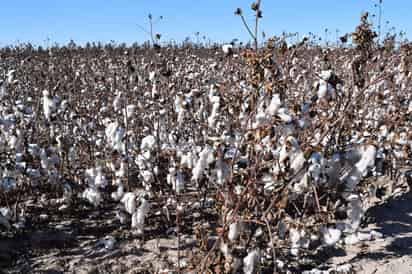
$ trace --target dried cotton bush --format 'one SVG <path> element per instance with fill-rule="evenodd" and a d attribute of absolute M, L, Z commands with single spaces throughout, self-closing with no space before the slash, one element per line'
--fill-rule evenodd
<path fill-rule="evenodd" d="M 264 46 L 253 49 L 169 47 L 156 49 L 111 47 L 101 48 L 51 48 L 48 52 L 19 49 L 1 51 L 0 128 L 1 175 L 0 188 L 0 225 L 2 230 L 16 231 L 25 225 L 25 218 L 33 218 L 24 211 L 24 198 L 30 195 L 43 196 L 44 205 L 56 204 L 61 211 L 74 209 L 85 202 L 90 210 L 98 211 L 108 207 L 116 208 L 117 223 L 122 229 L 144 234 L 149 231 L 158 231 L 157 239 L 169 235 L 194 237 L 198 240 L 197 253 L 189 258 L 186 270 L 256 273 L 276 270 L 280 272 L 299 271 L 313 265 L 309 260 L 327 246 L 341 246 L 375 238 L 377 233 L 362 231 L 362 220 L 366 210 L 375 201 L 407 190 L 401 173 L 409 166 L 412 148 L 410 50 L 405 46 L 398 50 L 383 51 L 372 42 L 359 48 L 323 48 L 311 45 L 307 38 L 298 44 L 288 47 L 282 39 L 272 38 Z M 261 6 L 259 1 L 251 7 L 257 19 L 261 17 Z M 383 189 L 387 194 L 383 198 L 375 194 Z M 377 185 L 378 178 L 385 178 L 386 184 Z"/>

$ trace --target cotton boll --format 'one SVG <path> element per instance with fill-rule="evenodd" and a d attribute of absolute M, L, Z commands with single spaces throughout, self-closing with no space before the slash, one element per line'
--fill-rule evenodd
<path fill-rule="evenodd" d="M 263 107 L 263 102 L 259 105 L 257 113 L 255 117 L 255 122 L 254 122 L 252 127 L 255 128 L 257 128 L 263 125 L 267 119 L 267 115 Z"/>
<path fill-rule="evenodd" d="M 371 145 L 369 145 L 358 152 L 360 153 L 355 156 L 357 156 L 360 154 L 360 159 L 346 176 L 344 176 L 343 181 L 345 182 L 345 186 L 348 191 L 350 191 L 354 189 L 354 188 L 361 180 L 366 174 L 369 168 L 372 168 L 375 164 L 376 153 L 377 151 L 375 147 Z"/>
<path fill-rule="evenodd" d="M 40 160 L 42 161 L 40 161 L 42 169 L 46 170 L 50 170 L 48 169 L 52 168 L 51 163 L 49 160 L 49 157 L 48 157 L 46 152 L 45 149 L 41 149 L 40 156 Z"/>
<path fill-rule="evenodd" d="M 113 149 L 121 153 L 124 153 L 125 149 L 125 145 L 123 142 L 124 137 L 125 133 L 125 129 L 121 128 L 116 120 L 115 122 L 109 123 L 107 125 L 105 130 L 105 134 L 109 144 Z"/>
<path fill-rule="evenodd" d="M 281 122 L 288 123 L 292 122 L 293 119 L 291 115 L 289 114 L 287 109 L 285 108 L 280 108 L 277 114 L 277 116 L 283 121 Z"/>
<path fill-rule="evenodd" d="M 103 199 L 100 192 L 97 189 L 88 187 L 90 188 L 84 189 L 86 190 L 82 193 L 82 197 L 92 204 L 96 207 L 98 207 L 100 203 L 101 203 Z"/>
<path fill-rule="evenodd" d="M 156 139 L 153 135 L 149 135 L 145 137 L 144 137 L 141 142 L 140 149 L 143 151 L 149 151 L 153 150 L 154 147 L 156 143 Z"/>
<path fill-rule="evenodd" d="M 356 233 L 352 233 L 354 234 L 351 234 L 345 237 L 344 241 L 346 245 L 352 245 L 356 244 L 360 241 L 359 238 L 358 238 Z"/>
<path fill-rule="evenodd" d="M 229 227 L 228 238 L 230 241 L 234 241 L 238 239 L 240 235 L 242 226 L 240 222 L 238 221 L 231 223 Z"/>
<path fill-rule="evenodd" d="M 132 104 L 128 105 L 127 105 L 126 109 L 127 115 L 125 116 L 129 119 L 134 117 L 135 115 L 136 107 L 137 109 L 136 105 Z"/>
<path fill-rule="evenodd" d="M 321 79 L 325 81 L 330 81 L 328 80 L 332 77 L 333 73 L 331 70 L 323 70 L 322 72 L 321 70 L 320 77 Z"/>
<path fill-rule="evenodd" d="M 122 199 L 121 198 L 121 203 L 123 203 L 126 211 L 127 212 L 130 214 L 131 214 L 135 213 L 136 209 L 136 196 L 134 193 L 130 192 L 129 192 L 125 194 L 124 195 Z"/>
<path fill-rule="evenodd" d="M 250 274 L 259 273 L 260 265 L 261 253 L 259 249 L 255 249 L 251 251 L 250 251 L 247 256 L 243 259 L 243 265 L 244 263 L 243 270 L 245 274 Z"/>
<path fill-rule="evenodd" d="M 95 178 L 94 183 L 97 187 L 103 188 L 107 186 L 107 181 L 104 175 L 103 174 L 102 167 L 98 166 L 100 167 L 97 167 L 97 173 Z"/>
<path fill-rule="evenodd" d="M 348 220 L 347 221 L 347 230 L 351 232 L 352 232 L 356 231 L 359 227 L 361 223 L 361 220 L 363 216 L 364 212 L 362 205 L 362 202 L 358 195 L 352 194 L 346 199 L 349 201 L 349 205 L 347 211 Z"/>
<path fill-rule="evenodd" d="M 151 71 L 149 74 L 149 80 L 152 81 L 155 79 L 156 73 L 155 71 Z"/>
<path fill-rule="evenodd" d="M 183 174 L 181 171 L 178 171 L 176 175 L 175 185 L 174 183 L 173 188 L 174 189 L 176 193 L 182 193 L 184 191 L 185 185 Z"/>
<path fill-rule="evenodd" d="M 291 161 L 290 168 L 295 172 L 299 171 L 304 165 L 306 161 L 305 157 L 304 159 L 304 153 L 301 151 L 299 151 L 295 153 L 294 152 L 291 158 Z"/>
<path fill-rule="evenodd" d="M 203 172 L 207 165 L 209 154 L 211 153 L 211 149 L 207 146 L 200 152 L 199 157 L 199 158 L 193 170 L 192 171 L 192 180 L 197 181 L 198 181 Z"/>
<path fill-rule="evenodd" d="M 51 116 L 53 111 L 55 111 L 56 107 L 55 101 L 52 99 L 48 90 L 44 90 L 42 99 L 43 109 L 44 114 L 47 120 L 50 120 Z"/>
<path fill-rule="evenodd" d="M 96 174 L 96 170 L 94 168 L 90 168 L 85 170 L 85 174 L 86 182 L 90 185 L 94 185 Z"/>
<path fill-rule="evenodd" d="M 154 98 L 156 98 L 157 97 L 159 93 L 156 82 L 155 81 L 152 85 L 151 97 Z"/>
<path fill-rule="evenodd" d="M 124 188 L 123 184 L 120 183 L 117 188 L 117 191 L 112 193 L 111 194 L 112 199 L 116 201 L 120 201 L 122 198 L 124 194 Z"/>
<path fill-rule="evenodd" d="M 227 56 L 227 54 L 231 54 L 233 51 L 233 45 L 229 44 L 226 44 L 222 46 L 222 50 Z"/>
<path fill-rule="evenodd" d="M 319 84 L 319 86 L 317 94 L 318 98 L 322 98 L 326 97 L 326 96 L 328 93 L 328 86 L 327 82 L 321 80 Z"/>
<path fill-rule="evenodd" d="M 217 96 L 212 96 L 210 100 L 211 100 L 212 104 L 212 111 L 209 117 L 208 118 L 208 124 L 209 128 L 214 128 L 215 126 L 216 121 L 219 115 L 220 102 L 220 98 Z"/>
<path fill-rule="evenodd" d="M 16 136 L 15 135 L 11 135 L 8 140 L 8 142 L 10 149 L 16 149 L 18 142 L 18 140 Z"/>
<path fill-rule="evenodd" d="M 150 204 L 146 199 L 142 198 L 141 199 L 141 204 L 137 210 L 137 211 L 133 213 L 132 218 L 132 222 L 131 227 L 135 229 L 136 229 L 139 234 L 143 234 L 144 230 L 145 219 L 150 209 Z"/>
<path fill-rule="evenodd" d="M 15 72 L 15 70 L 11 70 L 7 72 L 7 82 L 10 84 L 12 84 L 14 80 L 16 70 Z"/>
<path fill-rule="evenodd" d="M 363 149 L 361 158 L 359 162 L 355 165 L 358 170 L 359 170 L 364 176 L 368 168 L 372 167 L 375 165 L 376 151 L 377 151 L 375 146 L 370 145 Z"/>
<path fill-rule="evenodd" d="M 150 185 L 150 183 L 154 181 L 154 176 L 152 171 L 147 170 L 143 170 L 141 173 L 141 175 L 143 179 L 143 183 L 146 185 Z"/>
<path fill-rule="evenodd" d="M 305 173 L 301 180 L 300 179 L 299 183 L 294 184 L 294 185 L 293 189 L 295 193 L 300 194 L 301 194 L 305 193 L 308 189 L 309 187 L 310 177 L 308 173 Z"/>
<path fill-rule="evenodd" d="M 127 163 L 123 161 L 120 164 L 120 165 L 119 169 L 115 171 L 115 176 L 118 178 L 122 178 L 126 176 L 127 170 Z"/>
<path fill-rule="evenodd" d="M 182 155 L 181 158 L 180 165 L 182 168 L 186 168 L 191 169 L 193 168 L 194 164 L 195 161 L 194 156 L 192 152 L 188 152 L 188 153 Z"/>
<path fill-rule="evenodd" d="M 113 102 L 113 107 L 115 112 L 117 112 L 122 109 L 122 92 L 118 92 L 118 93 L 115 98 Z"/>
<path fill-rule="evenodd" d="M 222 185 L 223 185 L 230 172 L 228 164 L 224 161 L 223 157 L 219 157 L 217 161 L 216 162 L 216 178 L 217 184 Z"/>
<path fill-rule="evenodd" d="M 340 240 L 342 233 L 342 231 L 338 229 L 332 228 L 325 228 L 321 229 L 321 231 L 323 234 L 323 243 L 330 246 L 335 244 Z"/>
<path fill-rule="evenodd" d="M 289 231 L 289 236 L 291 244 L 291 249 L 290 251 L 293 256 L 298 256 L 299 254 L 299 249 L 302 248 L 308 248 L 310 243 L 310 240 L 307 234 L 303 229 L 298 230 L 300 229 L 291 228 Z"/>

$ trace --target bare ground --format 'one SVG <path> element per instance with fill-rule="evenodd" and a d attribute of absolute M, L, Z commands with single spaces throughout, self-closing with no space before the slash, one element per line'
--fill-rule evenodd
<path fill-rule="evenodd" d="M 0 273 L 151 273 L 169 269 L 176 269 L 178 252 L 176 237 L 171 233 L 169 238 L 157 239 L 148 235 L 155 235 L 155 228 L 144 237 L 134 235 L 120 226 L 114 218 L 115 214 L 114 210 L 86 210 L 64 214 L 51 209 L 47 219 L 36 221 L 31 230 L 15 235 L 0 234 Z M 356 273 L 370 274 L 397 273 L 407 274 L 412 272 L 412 192 L 408 192 L 383 204 L 370 208 L 367 213 L 366 229 L 371 229 L 383 233 L 383 238 L 372 241 L 363 242 L 337 250 L 327 255 L 328 259 L 327 265 L 339 265 L 348 263 L 353 265 Z M 183 235 L 181 238 L 180 265 L 185 268 L 187 258 L 196 255 L 196 245 L 192 237 Z M 108 236 L 112 236 L 117 240 L 113 247 L 105 246 L 105 240 Z M 36 207 L 32 205 L 32 214 L 36 212 Z"/>

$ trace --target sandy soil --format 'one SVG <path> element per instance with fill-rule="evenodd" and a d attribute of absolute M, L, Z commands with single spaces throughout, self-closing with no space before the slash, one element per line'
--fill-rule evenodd
<path fill-rule="evenodd" d="M 82 212 L 80 217 L 78 211 L 63 217 L 57 212 L 51 213 L 48 219 L 36 226 L 36 231 L 15 236 L 0 234 L 0 273 L 150 273 L 157 272 L 163 269 L 175 269 L 177 260 L 177 242 L 175 237 L 160 239 L 152 238 L 147 235 L 143 238 L 132 234 L 124 229 L 120 229 L 113 217 L 115 213 L 109 210 L 95 212 L 91 210 Z M 383 234 L 383 238 L 337 249 L 328 256 L 327 265 L 352 264 L 356 273 L 371 274 L 395 273 L 403 274 L 412 273 L 412 193 L 408 192 L 395 199 L 390 200 L 383 204 L 370 208 L 367 213 L 367 221 L 365 229 L 373 229 Z M 181 267 L 186 264 L 186 258 L 193 256 L 195 242 L 190 236 L 182 236 L 181 243 L 180 261 Z M 112 247 L 107 240 L 111 235 L 117 240 Z"/>

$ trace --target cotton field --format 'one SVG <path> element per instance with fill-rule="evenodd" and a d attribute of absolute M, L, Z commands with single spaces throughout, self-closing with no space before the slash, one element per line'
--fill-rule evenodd
<path fill-rule="evenodd" d="M 321 47 L 305 37 L 301 42 L 287 45 L 283 39 L 271 39 L 257 49 L 227 45 L 206 48 L 193 46 L 152 48 L 112 46 L 83 48 L 77 47 L 41 50 L 25 47 L 1 49 L 0 57 L 0 273 L 27 273 L 54 270 L 61 273 L 356 273 L 351 263 L 329 264 L 333 252 L 363 243 L 383 240 L 384 232 L 368 227 L 368 209 L 406 195 L 412 181 L 412 96 L 411 45 L 406 43 L 392 48 L 382 47 L 361 40 L 356 46 Z M 62 259 L 51 260 L 46 257 L 52 252 Z"/>

